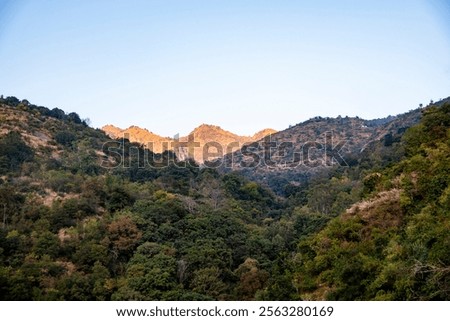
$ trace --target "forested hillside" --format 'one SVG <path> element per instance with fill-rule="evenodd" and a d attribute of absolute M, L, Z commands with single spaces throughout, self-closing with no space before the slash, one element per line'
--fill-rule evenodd
<path fill-rule="evenodd" d="M 361 300 L 448 300 L 450 296 L 450 215 L 449 188 L 450 177 L 450 105 L 448 102 L 427 109 L 420 124 L 408 130 L 403 137 L 402 146 L 406 156 L 398 162 L 391 163 L 383 169 L 374 171 L 363 177 L 362 201 L 351 206 L 337 218 L 330 221 L 322 231 L 298 243 L 297 253 L 292 261 L 295 283 L 302 299 Z"/>
<path fill-rule="evenodd" d="M 113 141 L 102 131 L 90 128 L 77 114 L 33 105 L 10 96 L 0 100 L 0 300 L 290 300 L 315 299 L 360 300 L 450 299 L 450 265 L 448 254 L 450 250 L 449 215 L 450 104 L 446 103 L 425 108 L 419 125 L 387 133 L 352 155 L 353 161 L 347 166 L 334 166 L 310 178 L 303 184 L 286 184 L 281 196 L 264 185 L 251 181 L 237 172 L 222 173 L 210 168 L 201 168 L 188 161 L 181 163 L 171 151 L 156 155 L 137 144 L 122 140 Z M 110 147 L 124 151 L 121 163 Z M 144 162 L 137 155 L 147 155 L 148 162 Z"/>

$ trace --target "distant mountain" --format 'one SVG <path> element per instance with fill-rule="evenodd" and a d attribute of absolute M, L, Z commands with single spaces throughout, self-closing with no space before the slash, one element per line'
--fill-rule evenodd
<path fill-rule="evenodd" d="M 197 127 L 186 136 L 179 138 L 180 147 L 174 148 L 175 139 L 160 136 L 148 130 L 135 126 L 124 129 L 111 125 L 104 126 L 102 130 L 112 138 L 127 137 L 130 141 L 142 144 L 153 143 L 149 148 L 156 153 L 160 153 L 168 149 L 174 151 L 180 160 L 192 158 L 199 164 L 221 169 L 226 172 L 233 171 L 239 171 L 250 179 L 265 183 L 274 190 L 280 190 L 287 184 L 298 184 L 303 183 L 316 174 L 323 173 L 339 164 L 345 166 L 351 165 L 370 151 L 374 143 L 385 140 L 386 144 L 390 144 L 409 128 L 420 121 L 424 108 L 415 109 L 403 114 L 379 119 L 367 120 L 357 117 L 315 117 L 278 132 L 272 129 L 264 129 L 251 136 L 241 136 L 213 125 L 203 124 Z M 190 141 L 196 145 L 185 145 Z"/>
<path fill-rule="evenodd" d="M 395 136 L 405 132 L 407 128 L 419 123 L 424 108 L 419 108 L 403 114 L 375 120 L 365 120 L 358 117 L 341 117 L 333 118 L 316 117 L 261 139 L 252 144 L 232 152 L 224 157 L 221 161 L 220 167 L 225 171 L 239 171 L 249 178 L 261 182 L 266 182 L 272 189 L 279 190 L 281 186 L 291 183 L 295 184 L 304 183 L 310 177 L 325 170 L 330 169 L 337 165 L 347 166 L 351 165 L 361 157 L 366 149 L 374 142 L 386 140 L 386 145 L 393 142 Z"/>
<path fill-rule="evenodd" d="M 272 129 L 265 129 L 258 132 L 252 136 L 242 136 L 232 133 L 217 126 L 205 124 L 202 124 L 191 132 L 188 136 L 180 138 L 180 142 L 187 142 L 190 136 L 194 138 L 194 142 L 199 143 L 199 147 L 194 147 L 194 158 L 197 163 L 202 164 L 206 161 L 216 158 L 213 155 L 209 160 L 205 151 L 210 153 L 223 155 L 227 153 L 227 147 L 232 148 L 232 146 L 239 148 L 246 144 L 254 142 L 261 139 L 266 136 L 277 132 Z M 184 154 L 180 159 L 184 159 L 189 157 L 187 149 L 183 149 Z M 218 149 L 217 146 L 221 146 Z"/>
<path fill-rule="evenodd" d="M 178 142 L 188 142 L 190 136 L 194 138 L 194 142 L 199 144 L 193 150 L 193 157 L 198 164 L 204 164 L 204 159 L 203 150 L 206 144 L 211 143 L 210 151 L 215 153 L 218 150 L 214 147 L 217 142 L 221 146 L 226 147 L 233 143 L 240 147 L 247 143 L 250 143 L 259 140 L 268 135 L 276 133 L 274 129 L 264 129 L 256 133 L 252 136 L 241 136 L 225 130 L 218 126 L 202 124 L 190 132 L 188 136 L 180 137 Z M 137 126 L 132 126 L 126 129 L 122 129 L 113 125 L 107 125 L 101 128 L 109 136 L 114 139 L 125 137 L 131 141 L 146 145 L 150 143 L 154 144 L 147 147 L 156 153 L 160 153 L 168 149 L 173 150 L 172 145 L 175 141 L 174 138 L 162 137 L 146 129 L 141 128 Z M 188 148 L 183 147 L 174 149 L 180 159 L 185 159 L 190 157 Z M 226 148 L 224 148 L 223 153 L 226 153 Z"/>
<path fill-rule="evenodd" d="M 148 146 L 150 150 L 156 153 L 161 153 L 167 149 L 162 148 L 164 146 L 163 142 L 167 143 L 170 148 L 170 143 L 174 140 L 167 137 L 163 137 L 156 134 L 146 129 L 136 126 L 132 126 L 126 129 L 122 129 L 113 125 L 107 125 L 101 128 L 107 135 L 114 139 L 124 138 L 128 138 L 132 142 L 136 142 L 141 144 L 148 145 L 148 143 L 153 143 L 153 146 Z"/>
<path fill-rule="evenodd" d="M 256 141 L 260 140 L 269 135 L 276 133 L 278 131 L 276 131 L 272 129 L 265 129 L 256 133 L 252 136 L 251 141 Z"/>

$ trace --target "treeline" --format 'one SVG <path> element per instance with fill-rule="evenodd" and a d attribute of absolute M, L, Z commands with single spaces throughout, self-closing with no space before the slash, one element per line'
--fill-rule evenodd
<path fill-rule="evenodd" d="M 57 119 L 87 126 L 86 120 L 81 120 L 80 116 L 76 112 L 71 112 L 67 114 L 62 110 L 58 108 L 49 109 L 49 108 L 32 104 L 30 104 L 28 100 L 24 99 L 25 100 L 20 100 L 13 96 L 9 96 L 4 99 L 3 94 L 0 98 L 0 104 L 4 104 L 11 107 L 22 109 L 22 110 L 37 111 L 40 115 L 50 117 Z"/>

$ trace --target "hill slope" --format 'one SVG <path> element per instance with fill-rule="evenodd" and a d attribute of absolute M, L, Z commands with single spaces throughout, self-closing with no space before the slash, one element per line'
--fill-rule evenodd
<path fill-rule="evenodd" d="M 420 121 L 422 109 L 421 108 L 396 116 L 390 116 L 385 119 L 368 121 L 360 118 L 343 117 L 331 118 L 316 117 L 266 137 L 247 147 L 239 149 L 231 154 L 225 156 L 220 165 L 226 171 L 239 171 L 249 178 L 266 184 L 280 193 L 286 184 L 299 184 L 304 183 L 311 177 L 328 171 L 336 166 L 350 166 L 360 159 L 366 148 L 373 143 L 386 139 L 391 140 L 395 136 L 404 133 L 406 129 L 416 124 Z"/>
<path fill-rule="evenodd" d="M 405 159 L 388 167 L 367 173 L 363 180 L 364 188 L 364 200 L 349 207 L 345 213 L 333 220 L 320 232 L 300 242 L 298 255 L 294 263 L 296 285 L 303 294 L 302 299 L 361 300 L 448 300 L 450 296 L 450 262 L 448 255 L 450 248 L 450 216 L 449 188 L 450 184 L 450 142 L 449 138 L 450 118 L 450 103 L 442 103 L 426 108 L 421 122 L 407 131 L 402 140 L 406 151 Z"/>

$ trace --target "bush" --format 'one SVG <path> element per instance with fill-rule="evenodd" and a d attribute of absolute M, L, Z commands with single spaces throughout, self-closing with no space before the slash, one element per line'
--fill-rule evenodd
<path fill-rule="evenodd" d="M 61 131 L 56 134 L 55 137 L 56 142 L 62 145 L 67 147 L 71 147 L 73 143 L 77 139 L 76 135 L 71 132 L 67 131 Z"/>

